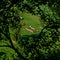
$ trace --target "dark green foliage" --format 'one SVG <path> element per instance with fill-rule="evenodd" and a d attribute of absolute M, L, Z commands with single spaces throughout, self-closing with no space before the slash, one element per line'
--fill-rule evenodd
<path fill-rule="evenodd" d="M 36 38 L 38 37 L 34 37 L 34 40 L 32 37 L 34 36 L 30 37 L 32 36 L 26 36 L 26 38 L 24 37 L 20 42 L 20 47 L 21 45 L 24 49 L 24 52 L 29 59 L 34 60 L 38 60 L 36 59 L 41 60 L 49 60 L 53 59 L 51 60 L 56 59 L 54 60 L 58 59 L 59 60 L 60 59 L 59 54 L 60 56 L 60 50 L 59 45 L 60 47 L 59 43 L 60 45 L 60 41 L 58 37 L 60 37 L 56 35 L 59 33 L 55 31 L 57 30 L 48 28 L 47 31 L 45 28 L 41 34 L 41 39 L 37 40 Z M 52 34 L 52 32 L 53 32 L 53 33 Z M 57 34 L 54 34 L 55 33 Z M 36 36 L 37 36 L 37 35 L 36 34 Z"/>
<path fill-rule="evenodd" d="M 1 60 L 60 60 L 60 47 L 59 49 L 60 45 L 60 9 L 58 9 L 60 4 L 59 3 L 60 1 L 52 0 L 28 0 L 30 1 L 26 0 L 0 0 L 0 44 L 1 42 L 0 49 L 1 47 L 0 54 Z M 41 31 L 37 36 L 33 35 L 25 37 L 23 37 L 21 38 L 20 34 L 20 30 L 22 26 L 21 23 L 22 17 L 21 19 L 20 12 L 21 11 L 26 11 L 26 10 L 32 14 L 34 14 L 39 15 L 41 19 L 43 22 L 44 23 L 45 21 L 45 24 L 42 29 Z M 12 30 L 15 35 L 14 38 L 16 42 L 16 44 L 13 43 L 12 38 L 13 34 L 11 34 L 11 32 Z"/>
<path fill-rule="evenodd" d="M 17 6 L 16 5 L 17 2 L 16 2 L 13 4 L 12 5 L 13 1 L 9 0 L 4 0 L 0 1 L 1 6 L 0 4 L 0 15 L 1 13 L 0 18 L 0 36 L 1 34 L 5 36 L 4 37 L 8 40 L 9 40 L 10 46 L 7 47 L 10 47 L 17 53 L 18 59 L 23 58 L 21 59 L 25 59 L 18 50 L 17 47 L 16 49 L 12 41 L 10 34 L 10 28 L 17 29 L 15 30 L 19 32 L 16 34 L 19 34 L 21 25 L 20 26 L 20 21 L 21 19 L 19 13 L 20 15 L 20 12 Z M 17 38 L 17 40 L 18 40 L 18 39 Z"/>

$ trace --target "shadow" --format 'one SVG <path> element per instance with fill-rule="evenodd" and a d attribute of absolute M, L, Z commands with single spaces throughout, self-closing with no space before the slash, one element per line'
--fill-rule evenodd
<path fill-rule="evenodd" d="M 29 38 L 31 38 L 35 40 L 38 36 L 38 34 L 33 34 L 31 35 L 23 35 L 25 36 L 21 37 L 21 40 L 29 40 Z"/>
<path fill-rule="evenodd" d="M 30 42 L 32 45 L 36 45 L 32 43 L 34 43 L 38 42 L 38 34 L 33 34 L 31 35 L 26 35 L 22 36 L 20 40 L 19 39 L 18 43 L 23 46 L 29 45 Z"/>

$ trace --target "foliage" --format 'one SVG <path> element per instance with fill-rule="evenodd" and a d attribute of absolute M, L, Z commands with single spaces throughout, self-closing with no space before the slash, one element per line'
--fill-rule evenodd
<path fill-rule="evenodd" d="M 34 14 L 39 14 L 41 19 L 45 22 L 45 25 L 41 31 L 38 37 L 40 39 L 36 41 L 36 42 L 35 44 L 35 40 L 32 39 L 30 40 L 28 39 L 29 40 L 23 43 L 21 44 L 23 45 L 27 48 L 24 50 L 28 50 L 24 52 L 26 52 L 26 56 L 27 55 L 30 54 L 31 57 L 28 57 L 33 60 L 39 59 L 37 60 L 47 60 L 56 59 L 54 60 L 58 59 L 59 60 L 60 59 L 59 55 L 60 55 L 59 51 L 59 47 L 58 49 L 59 45 L 57 47 L 56 42 L 58 45 L 60 42 L 60 38 L 59 37 L 60 35 L 58 29 L 60 29 L 60 17 L 58 13 L 57 14 L 57 10 L 54 9 L 57 9 L 59 6 L 58 1 L 52 0 L 54 1 L 50 0 L 45 0 L 45 2 L 42 0 L 44 2 L 39 1 L 41 0 L 35 1 L 34 0 L 32 1 L 30 0 L 30 3 L 29 4 L 25 2 L 24 5 L 21 5 L 31 13 Z M 31 46 L 30 46 L 28 41 L 31 41 L 32 40 L 32 41 L 31 44 L 32 42 Z M 30 53 L 27 53 L 27 52 L 28 51 Z M 27 2 L 29 2 L 28 0 Z M 37 43 L 37 47 L 36 45 Z"/>
<path fill-rule="evenodd" d="M 16 33 L 15 34 L 17 35 L 17 34 L 19 34 L 20 31 L 21 24 L 20 25 L 21 17 L 20 17 L 19 12 L 20 12 L 18 8 L 16 5 L 17 4 L 17 1 L 15 1 L 15 3 L 13 4 L 14 1 L 11 1 L 11 0 L 2 0 L 2 1 L 0 1 L 0 3 L 1 5 L 0 5 L 0 13 L 1 15 L 0 15 L 0 35 L 1 35 L 1 40 L 2 40 L 2 35 L 5 36 L 7 40 L 9 40 L 10 46 L 7 47 L 11 47 L 17 53 L 17 55 L 19 57 L 20 60 L 20 56 L 22 59 L 25 59 L 18 50 L 17 48 L 16 49 L 12 41 L 10 34 L 10 28 L 16 29 Z M 18 36 L 15 37 L 18 40 Z M 17 31 L 19 31 L 17 32 Z M 1 34 L 3 34 L 1 35 Z"/>
<path fill-rule="evenodd" d="M 0 52 L 0 56 L 1 60 L 3 59 L 3 60 L 7 59 L 5 60 L 12 60 L 10 59 L 15 60 L 21 60 L 19 59 L 24 60 L 38 60 L 36 59 L 41 60 L 52 60 L 50 59 L 55 60 L 60 60 L 60 47 L 59 49 L 60 45 L 60 33 L 59 35 L 60 31 L 60 16 L 59 12 L 60 13 L 59 11 L 57 13 L 57 8 L 59 7 L 60 9 L 59 4 L 60 1 L 52 0 L 54 1 L 50 0 L 37 0 L 39 1 L 33 0 L 28 0 L 30 1 L 26 0 L 1 0 L 0 3 L 0 43 L 2 43 L 0 47 L 1 48 Z M 22 38 L 21 40 L 20 35 L 20 30 L 22 26 L 21 23 L 21 19 L 22 19 L 20 15 L 20 11 L 26 11 L 26 10 L 32 14 L 35 15 L 33 14 L 39 15 L 42 21 L 46 23 L 43 24 L 45 24 L 38 36 L 36 36 L 30 37 L 25 40 L 25 37 L 24 39 Z M 16 42 L 14 43 L 12 40 L 13 33 L 12 35 L 11 32 L 11 31 L 15 31 L 14 33 L 15 37 L 14 37 Z M 12 54 L 10 53 L 13 52 Z M 11 57 L 14 56 L 13 58 Z M 60 10 L 59 8 L 58 11 L 59 10 Z"/>

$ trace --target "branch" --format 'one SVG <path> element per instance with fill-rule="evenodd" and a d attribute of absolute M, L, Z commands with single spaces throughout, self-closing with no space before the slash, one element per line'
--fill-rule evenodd
<path fill-rule="evenodd" d="M 38 39 L 42 38 L 41 37 L 41 33 L 42 34 L 44 29 L 48 29 L 49 28 L 58 30 L 59 27 L 60 29 L 60 25 L 55 23 L 56 24 L 50 23 L 48 25 L 43 28 L 39 34 Z M 57 30 L 57 32 L 58 32 L 58 31 Z"/>

